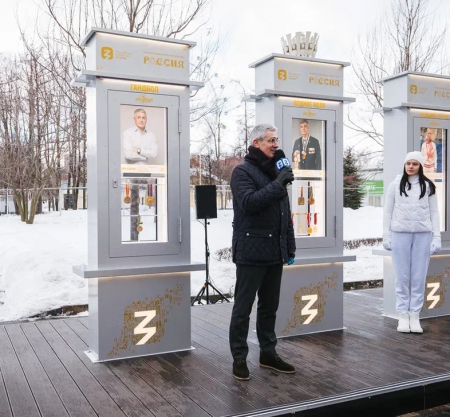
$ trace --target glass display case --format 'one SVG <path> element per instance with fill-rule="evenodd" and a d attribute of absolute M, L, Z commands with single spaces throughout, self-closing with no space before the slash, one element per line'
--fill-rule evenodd
<path fill-rule="evenodd" d="M 116 161 L 110 165 L 110 176 L 113 183 L 117 182 L 110 195 L 111 251 L 122 256 L 135 256 L 149 254 L 176 254 L 179 249 L 180 208 L 179 193 L 179 162 L 178 101 L 176 97 L 165 96 L 122 92 L 110 92 L 109 97 L 109 110 L 112 117 L 109 134 L 110 146 L 110 161 Z M 169 186 L 172 190 L 169 197 Z M 170 215 L 168 209 L 171 205 Z"/>
<path fill-rule="evenodd" d="M 167 242 L 167 208 L 163 203 L 167 198 L 167 190 L 164 177 L 156 178 L 149 177 L 133 178 L 129 179 L 125 174 L 122 178 L 122 192 L 123 196 L 122 209 L 122 242 Z"/>
<path fill-rule="evenodd" d="M 450 126 L 450 121 L 444 120 L 435 120 L 418 117 L 414 117 L 415 141 L 415 148 L 423 154 L 425 160 L 424 165 L 424 175 L 430 179 L 435 184 L 439 210 L 441 232 L 447 233 L 447 227 L 448 207 L 447 203 L 448 187 L 448 182 L 446 178 L 447 169 L 448 153 L 447 139 Z"/>
<path fill-rule="evenodd" d="M 334 213 L 335 197 L 329 193 L 335 192 L 334 175 L 327 177 L 326 172 L 334 172 L 335 161 L 334 148 L 334 112 L 325 110 L 308 110 L 285 106 L 283 110 L 283 132 L 284 148 L 288 150 L 287 154 L 291 161 L 295 179 L 291 187 L 291 213 L 298 247 L 312 247 L 304 239 L 316 238 L 313 247 L 322 247 L 335 246 Z M 327 180 L 333 183 L 328 184 Z"/>
<path fill-rule="evenodd" d="M 294 170 L 295 180 L 292 186 L 292 212 L 295 235 L 297 237 L 325 237 L 324 221 L 325 217 L 325 191 L 323 169 L 323 165 L 326 161 L 325 154 L 325 145 L 324 141 L 326 129 L 326 122 L 322 120 L 315 120 L 292 118 L 292 136 L 293 143 L 291 161 Z"/>
<path fill-rule="evenodd" d="M 120 105 L 121 157 L 122 211 L 121 216 L 122 242 L 128 243 L 139 242 L 167 242 L 167 189 L 166 185 L 167 181 L 167 109 L 159 107 Z"/>

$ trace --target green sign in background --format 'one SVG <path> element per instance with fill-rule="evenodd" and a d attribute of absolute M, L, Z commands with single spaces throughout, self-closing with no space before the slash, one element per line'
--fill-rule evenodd
<path fill-rule="evenodd" d="M 383 180 L 368 180 L 363 183 L 363 188 L 367 190 L 370 195 L 383 195 Z"/>

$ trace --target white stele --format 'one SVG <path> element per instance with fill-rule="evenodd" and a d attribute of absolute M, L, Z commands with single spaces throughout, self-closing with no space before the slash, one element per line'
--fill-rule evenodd
<path fill-rule="evenodd" d="M 319 34 L 315 32 L 313 33 L 309 31 L 305 32 L 296 32 L 295 35 L 289 34 L 281 38 L 282 49 L 284 54 L 298 56 L 315 57 L 317 51 L 319 36 Z"/>

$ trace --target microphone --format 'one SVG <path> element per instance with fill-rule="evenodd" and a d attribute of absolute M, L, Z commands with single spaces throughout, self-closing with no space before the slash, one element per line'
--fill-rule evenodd
<path fill-rule="evenodd" d="M 277 149 L 274 154 L 275 165 L 278 172 L 279 172 L 286 168 L 291 168 L 291 165 L 289 159 L 287 159 L 283 150 L 279 149 Z M 292 184 L 291 180 L 288 184 Z"/>
<path fill-rule="evenodd" d="M 274 158 L 277 171 L 279 172 L 286 167 L 289 168 L 291 167 L 290 161 L 286 158 L 284 151 L 280 149 L 277 149 L 274 154 Z"/>

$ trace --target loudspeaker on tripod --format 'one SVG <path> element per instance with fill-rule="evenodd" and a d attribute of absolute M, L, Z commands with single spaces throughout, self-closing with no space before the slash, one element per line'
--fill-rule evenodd
<path fill-rule="evenodd" d="M 217 208 L 216 189 L 216 185 L 195 185 L 195 190 L 196 219 L 210 219 L 217 218 Z"/>

